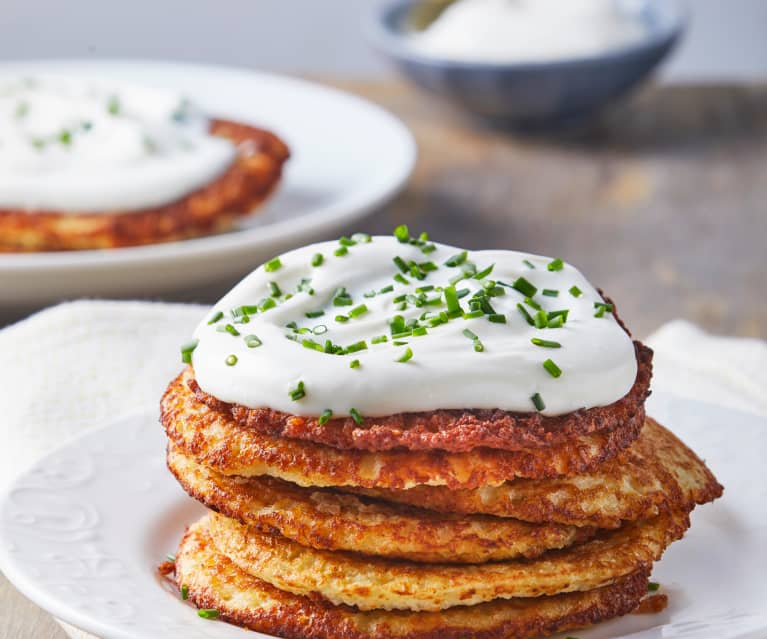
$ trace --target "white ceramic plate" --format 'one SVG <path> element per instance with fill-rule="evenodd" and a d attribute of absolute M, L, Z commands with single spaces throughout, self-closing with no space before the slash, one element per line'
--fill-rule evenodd
<path fill-rule="evenodd" d="M 164 437 L 155 415 L 134 415 L 86 436 L 47 457 L 18 479 L 0 499 L 0 569 L 25 595 L 61 619 L 105 639 L 153 639 L 163 637 L 219 639 L 262 636 L 216 621 L 204 620 L 156 575 L 156 566 L 175 548 L 185 527 L 205 511 L 182 491 L 164 466 Z M 581 639 L 763 639 L 767 634 L 767 508 L 763 466 L 767 451 L 767 419 L 656 393 L 650 403 L 650 413 L 668 425 L 705 458 L 726 488 L 723 499 L 695 510 L 692 527 L 684 539 L 672 545 L 652 574 L 670 596 L 669 608 L 659 615 L 631 615 L 576 634 Z"/>
<path fill-rule="evenodd" d="M 412 171 L 416 155 L 414 139 L 404 125 L 381 108 L 351 95 L 296 79 L 240 69 L 161 62 L 105 60 L 15 63 L 0 64 L 0 76 L 48 72 L 95 76 L 179 90 L 193 99 L 209 114 L 250 123 L 274 131 L 287 142 L 292 152 L 280 188 L 263 209 L 243 222 L 237 230 L 217 236 L 141 247 L 93 251 L 0 255 L 0 309 L 45 304 L 59 299 L 86 296 L 153 295 L 179 289 L 186 289 L 239 276 L 281 251 L 330 235 L 385 203 L 402 188 Z"/>

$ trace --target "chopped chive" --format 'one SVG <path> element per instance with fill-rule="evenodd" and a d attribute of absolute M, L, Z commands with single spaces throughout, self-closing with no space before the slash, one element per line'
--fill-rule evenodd
<path fill-rule="evenodd" d="M 525 303 L 529 306 L 536 310 L 540 311 L 542 306 L 527 296 L 524 300 Z"/>
<path fill-rule="evenodd" d="M 464 288 L 456 291 L 456 295 L 458 299 L 461 299 L 470 293 L 470 289 L 466 288 Z"/>
<path fill-rule="evenodd" d="M 215 609 L 198 609 L 198 616 L 205 619 L 214 619 L 219 616 L 219 612 Z"/>
<path fill-rule="evenodd" d="M 264 268 L 266 272 L 273 272 L 277 270 L 283 266 L 279 257 L 277 257 L 265 263 Z"/>
<path fill-rule="evenodd" d="M 602 318 L 606 313 L 612 313 L 614 308 L 612 304 L 601 302 L 594 302 L 594 307 L 596 310 L 594 317 Z"/>
<path fill-rule="evenodd" d="M 563 309 L 561 310 L 552 311 L 548 313 L 548 318 L 551 322 L 551 320 L 557 317 L 561 317 L 564 323 L 568 320 L 569 309 Z"/>
<path fill-rule="evenodd" d="M 369 243 L 373 241 L 371 235 L 363 232 L 359 232 L 352 234 L 351 239 L 357 243 Z"/>
<path fill-rule="evenodd" d="M 345 236 L 343 236 L 339 238 L 339 243 L 342 246 L 348 247 L 356 245 L 358 243 L 353 239 L 349 238 Z"/>
<path fill-rule="evenodd" d="M 349 412 L 350 412 L 350 415 L 355 422 L 359 425 L 363 424 L 364 420 L 362 416 L 356 408 L 351 408 Z"/>
<path fill-rule="evenodd" d="M 107 108 L 108 112 L 112 115 L 117 115 L 120 111 L 120 102 L 118 96 L 111 96 L 108 101 Z"/>
<path fill-rule="evenodd" d="M 386 342 L 388 341 L 388 337 L 385 335 L 379 335 L 381 336 L 374 337 L 370 340 L 372 344 L 376 344 Z"/>
<path fill-rule="evenodd" d="M 243 305 L 230 311 L 231 315 L 235 317 L 248 315 L 252 315 L 257 314 L 259 309 L 257 305 Z"/>
<path fill-rule="evenodd" d="M 405 324 L 404 317 L 400 315 L 395 315 L 390 322 L 390 327 L 392 336 L 400 333 L 405 330 Z"/>
<path fill-rule="evenodd" d="M 542 295 L 552 297 L 558 297 L 559 293 L 559 291 L 558 290 L 550 289 L 543 289 L 542 291 Z"/>
<path fill-rule="evenodd" d="M 569 290 L 570 294 L 574 297 L 578 298 L 578 297 L 582 296 L 582 292 L 577 286 L 573 285 Z"/>
<path fill-rule="evenodd" d="M 368 308 L 364 303 L 354 308 L 349 311 L 349 315 L 352 319 L 360 316 L 368 312 Z"/>
<path fill-rule="evenodd" d="M 276 303 L 272 297 L 264 299 L 259 305 L 258 308 L 260 312 L 264 312 L 276 306 Z"/>
<path fill-rule="evenodd" d="M 334 292 L 333 301 L 333 306 L 350 306 L 354 303 L 351 297 L 348 293 L 345 288 L 341 287 Z"/>
<path fill-rule="evenodd" d="M 399 270 L 403 273 L 409 273 L 409 268 L 406 262 L 399 256 L 395 256 L 392 260 Z"/>
<path fill-rule="evenodd" d="M 549 314 L 548 324 L 547 322 L 547 328 L 560 328 L 564 323 L 564 315 L 557 315 L 552 318 Z"/>
<path fill-rule="evenodd" d="M 301 399 L 306 395 L 304 381 L 299 381 L 295 389 L 289 390 L 288 394 L 292 401 L 297 401 Z"/>
<path fill-rule="evenodd" d="M 270 282 L 269 285 L 270 289 L 270 293 L 272 297 L 280 297 L 282 294 L 281 290 L 278 285 L 274 282 Z"/>
<path fill-rule="evenodd" d="M 189 593 L 189 589 L 187 585 L 182 585 L 180 591 L 182 600 L 188 600 Z"/>
<path fill-rule="evenodd" d="M 401 273 L 396 273 L 393 277 L 394 280 L 398 282 L 406 285 L 410 283 L 409 282 Z"/>
<path fill-rule="evenodd" d="M 393 285 L 387 285 L 379 290 L 377 294 L 382 294 L 390 292 L 392 292 L 394 289 Z"/>
<path fill-rule="evenodd" d="M 305 317 L 310 318 L 310 319 L 320 317 L 324 315 L 324 310 L 318 309 L 320 310 L 310 311 L 305 313 Z"/>
<path fill-rule="evenodd" d="M 434 285 L 423 285 L 425 286 L 417 287 L 415 290 L 416 293 L 425 293 L 434 290 Z"/>
<path fill-rule="evenodd" d="M 547 268 L 550 271 L 560 271 L 564 268 L 564 264 L 563 259 L 557 258 L 548 263 Z"/>
<path fill-rule="evenodd" d="M 430 243 L 422 246 L 421 249 L 422 253 L 427 255 L 435 251 L 436 249 L 436 245 Z"/>
<path fill-rule="evenodd" d="M 394 235 L 400 243 L 407 243 L 410 238 L 409 228 L 405 224 L 397 226 L 394 230 Z"/>
<path fill-rule="evenodd" d="M 475 279 L 480 280 L 486 277 L 491 274 L 494 268 L 495 264 L 490 265 L 490 266 L 479 272 L 474 274 L 473 277 Z"/>
<path fill-rule="evenodd" d="M 360 360 L 356 359 L 354 360 L 352 360 L 349 365 L 350 368 L 355 369 L 360 367 Z"/>
<path fill-rule="evenodd" d="M 363 293 L 363 297 L 367 298 L 371 298 L 375 297 L 377 293 L 376 292 L 375 290 L 373 290 Z"/>
<path fill-rule="evenodd" d="M 422 336 L 427 334 L 427 328 L 422 326 L 413 329 L 412 334 L 414 336 Z"/>
<path fill-rule="evenodd" d="M 217 322 L 224 317 L 224 313 L 222 311 L 218 311 L 208 320 L 208 325 L 211 325 Z"/>
<path fill-rule="evenodd" d="M 312 333 L 316 335 L 320 335 L 326 333 L 328 330 L 327 326 L 323 324 L 321 324 L 312 328 Z"/>
<path fill-rule="evenodd" d="M 197 338 L 182 345 L 180 349 L 181 353 L 182 362 L 188 364 L 192 362 L 192 353 L 196 348 L 199 342 Z"/>
<path fill-rule="evenodd" d="M 534 337 L 530 339 L 532 343 L 537 346 L 549 348 L 561 348 L 561 343 L 554 341 L 546 340 Z"/>
<path fill-rule="evenodd" d="M 523 259 L 523 264 L 527 266 L 527 267 L 531 269 L 535 269 L 535 267 L 533 263 L 526 259 L 524 261 Z"/>
<path fill-rule="evenodd" d="M 311 265 L 314 267 L 318 267 L 322 265 L 324 261 L 324 257 L 322 253 L 318 253 L 314 254 L 311 260 Z"/>
<path fill-rule="evenodd" d="M 392 337 L 393 340 L 402 339 L 400 338 L 408 337 L 412 336 L 412 330 L 404 330 L 404 331 L 397 333 L 393 334 Z M 395 344 L 396 346 L 396 342 L 394 342 Z"/>
<path fill-rule="evenodd" d="M 468 255 L 468 251 L 464 251 L 460 253 L 452 256 L 443 264 L 450 267 L 457 267 L 466 262 Z"/>
<path fill-rule="evenodd" d="M 542 398 L 539 393 L 536 393 L 530 398 L 535 407 L 539 412 L 545 409 L 545 404 Z"/>
<path fill-rule="evenodd" d="M 348 254 L 348 249 L 346 246 L 342 246 L 340 247 L 334 251 L 334 255 L 337 256 L 344 256 Z"/>
<path fill-rule="evenodd" d="M 448 317 L 457 317 L 462 315 L 463 311 L 459 302 L 456 290 L 454 286 L 447 286 L 443 291 L 447 308 Z"/>
<path fill-rule="evenodd" d="M 529 324 L 533 326 L 536 324 L 533 318 L 527 310 L 521 303 L 517 303 L 517 308 L 523 316 L 527 322 Z"/>
<path fill-rule="evenodd" d="M 538 289 L 536 287 L 523 277 L 519 277 L 512 285 L 511 287 L 520 292 L 527 297 L 532 298 L 536 293 Z"/>
<path fill-rule="evenodd" d="M 491 314 L 487 316 L 487 318 L 490 322 L 497 323 L 505 323 L 507 322 L 506 317 L 504 314 L 500 314 L 496 313 L 497 314 Z"/>
<path fill-rule="evenodd" d="M 661 585 L 657 582 L 649 582 L 647 588 L 648 592 L 655 592 L 659 590 Z"/>
<path fill-rule="evenodd" d="M 343 323 L 348 322 L 349 318 L 347 316 L 339 314 L 339 315 L 334 316 L 336 317 L 334 318 L 336 322 Z"/>
<path fill-rule="evenodd" d="M 411 348 L 408 347 L 402 355 L 396 360 L 395 361 L 397 362 L 404 363 L 409 361 L 413 357 L 413 353 L 411 349 Z"/>
<path fill-rule="evenodd" d="M 467 328 L 462 331 L 463 335 L 472 340 L 479 340 L 478 336 L 469 329 Z"/>
<path fill-rule="evenodd" d="M 358 352 L 362 350 L 367 350 L 368 346 L 365 340 L 361 340 L 346 347 L 344 353 L 351 353 Z"/>
<path fill-rule="evenodd" d="M 168 562 L 175 563 L 176 559 L 176 558 L 175 554 L 167 554 L 166 557 L 166 559 Z"/>
<path fill-rule="evenodd" d="M 258 347 L 262 345 L 262 341 L 254 334 L 251 334 L 244 337 L 244 340 L 248 348 L 253 348 Z"/>
<path fill-rule="evenodd" d="M 320 352 L 324 352 L 324 348 L 322 344 L 310 339 L 302 339 L 302 345 L 306 348 L 312 350 L 316 350 Z"/>
<path fill-rule="evenodd" d="M 233 366 L 237 364 L 238 360 L 237 356 L 233 354 L 230 354 L 225 360 L 226 365 L 229 366 Z"/>
<path fill-rule="evenodd" d="M 469 312 L 463 313 L 463 319 L 472 319 L 481 317 L 485 314 L 484 313 L 481 309 L 477 309 Z"/>
<path fill-rule="evenodd" d="M 226 332 L 233 336 L 240 336 L 240 332 L 231 324 L 226 324 L 224 328 L 225 332 Z"/>
<path fill-rule="evenodd" d="M 562 370 L 550 359 L 548 359 L 543 362 L 543 367 L 552 377 L 557 378 L 562 375 Z"/>
<path fill-rule="evenodd" d="M 536 312 L 534 319 L 534 325 L 540 329 L 548 327 L 548 316 L 546 312 L 542 310 Z"/>
<path fill-rule="evenodd" d="M 325 409 L 321 414 L 318 419 L 318 420 L 319 425 L 324 425 L 329 421 L 333 414 L 332 410 L 328 409 Z"/>

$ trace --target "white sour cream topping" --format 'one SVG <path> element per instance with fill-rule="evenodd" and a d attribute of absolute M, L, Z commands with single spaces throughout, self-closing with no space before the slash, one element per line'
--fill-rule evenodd
<path fill-rule="evenodd" d="M 183 97 L 172 92 L 128 85 L 113 85 L 80 78 L 42 76 L 0 81 L 0 207 L 63 212 L 96 212 L 115 213 L 163 205 L 173 202 L 214 180 L 232 163 L 235 153 L 234 146 L 227 141 L 208 134 L 209 121 Z"/>
<path fill-rule="evenodd" d="M 443 264 L 462 250 L 436 243 L 434 251 L 425 255 L 419 246 L 402 243 L 392 237 L 376 237 L 348 248 L 347 255 L 335 256 L 338 242 L 315 244 L 281 255 L 279 268 L 269 273 L 263 265 L 249 275 L 221 300 L 195 330 L 198 345 L 192 355 L 196 378 L 202 390 L 220 399 L 250 407 L 265 407 L 301 415 L 318 415 L 330 408 L 336 416 L 349 415 L 352 407 L 369 416 L 438 409 L 491 408 L 522 412 L 535 411 L 531 398 L 537 392 L 545 404 L 544 414 L 557 415 L 578 409 L 610 404 L 626 394 L 635 381 L 637 366 L 632 341 L 609 312 L 595 318 L 595 303 L 604 301 L 578 270 L 566 264 L 558 272 L 546 269 L 551 259 L 512 251 L 490 250 L 469 252 L 466 263 L 474 263 L 478 272 L 495 265 L 486 279 L 462 279 L 454 287 L 471 291 L 458 301 L 467 312 L 470 298 L 490 279 L 513 285 L 521 276 L 539 290 L 531 300 L 546 312 L 568 309 L 568 318 L 561 328 L 537 328 L 529 324 L 516 306 L 521 302 L 532 316 L 537 312 L 516 289 L 500 286 L 505 294 L 488 298 L 495 312 L 504 315 L 507 323 L 494 323 L 483 317 L 468 319 L 459 317 L 431 328 L 426 318 L 427 334 L 400 338 L 408 345 L 393 345 L 389 321 L 398 314 L 406 321 L 446 311 L 444 292 L 438 291 L 463 269 Z M 420 264 L 431 262 L 438 266 L 421 281 L 407 274 L 408 286 L 395 281 L 394 256 Z M 270 299 L 272 281 L 280 290 L 274 308 L 250 315 L 247 323 L 236 323 L 230 311 Z M 364 339 L 368 349 L 342 355 L 327 354 L 302 346 L 304 338 L 323 344 L 328 340 L 345 348 Z M 436 287 L 424 293 L 425 299 L 441 298 L 443 303 L 418 307 L 410 302 L 404 311 L 395 300 L 404 294 L 418 295 L 416 287 Z M 352 305 L 334 306 L 334 293 L 343 286 L 353 301 Z M 550 357 L 562 371 L 555 379 L 541 364 Z M 363 303 L 368 311 L 343 323 L 335 320 L 336 315 L 350 316 Z M 560 349 L 533 345 L 531 337 L 561 343 Z M 305 396 L 294 402 L 289 394 L 303 381 Z M 364 298 L 364 293 L 391 285 L 394 291 Z M 477 352 L 466 328 L 478 337 L 485 350 Z M 317 252 L 325 257 L 321 266 L 312 267 L 312 259 Z M 407 363 L 396 361 L 410 348 L 413 356 Z M 315 328 L 314 332 L 298 333 L 288 326 L 294 321 L 299 330 Z M 541 294 L 544 288 L 558 291 L 557 298 Z M 386 334 L 387 342 L 374 344 L 370 339 Z M 574 285 L 583 292 L 579 298 L 568 292 Z M 322 317 L 308 318 L 304 314 L 324 310 Z M 241 335 L 226 333 L 227 324 Z M 351 361 L 359 359 L 359 368 L 350 368 Z"/>
<path fill-rule="evenodd" d="M 412 36 L 411 42 L 418 51 L 429 56 L 458 60 L 490 62 L 542 62 L 595 55 L 623 46 L 638 42 L 646 36 L 646 29 L 639 19 L 622 11 L 618 3 L 613 0 L 460 0 L 450 6 L 424 31 Z"/>

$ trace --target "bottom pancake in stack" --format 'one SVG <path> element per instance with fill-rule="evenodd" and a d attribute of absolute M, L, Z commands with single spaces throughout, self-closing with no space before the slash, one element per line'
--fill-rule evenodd
<path fill-rule="evenodd" d="M 229 414 L 200 402 L 189 369 L 170 386 L 162 405 L 163 422 L 169 437 L 167 464 L 186 491 L 213 511 L 188 529 L 176 554 L 176 583 L 199 608 L 216 610 L 216 616 L 251 629 L 290 638 L 333 639 L 339 637 L 534 637 L 582 627 L 631 612 L 646 594 L 651 567 L 670 543 L 684 535 L 693 506 L 717 498 L 722 489 L 703 463 L 665 428 L 648 418 L 637 439 L 621 452 L 586 471 L 565 476 L 514 479 L 499 484 L 462 487 L 418 485 L 404 489 L 368 482 L 354 486 L 359 451 L 331 450 L 337 462 L 331 467 L 315 466 L 305 473 L 296 450 L 311 458 L 327 446 L 269 437 L 241 427 Z M 217 446 L 221 441 L 230 442 L 225 455 Z M 281 479 L 287 467 L 294 483 Z M 231 474 L 232 467 L 250 476 Z"/>

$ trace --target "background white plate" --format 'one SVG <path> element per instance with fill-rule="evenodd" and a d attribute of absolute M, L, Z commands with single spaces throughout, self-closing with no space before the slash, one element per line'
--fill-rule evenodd
<path fill-rule="evenodd" d="M 156 575 L 156 567 L 176 546 L 185 527 L 205 511 L 184 493 L 166 469 L 164 459 L 165 441 L 155 415 L 134 415 L 88 435 L 50 455 L 15 481 L 0 501 L 0 569 L 29 598 L 63 620 L 106 639 L 153 639 L 163 637 L 220 639 L 263 636 L 220 622 L 204 620 Z M 763 639 L 767 634 L 767 509 L 763 465 L 767 450 L 767 419 L 666 395 L 655 394 L 649 404 L 650 413 L 669 425 L 707 461 L 725 487 L 723 499 L 695 510 L 691 531 L 669 549 L 652 574 L 670 597 L 669 609 L 658 615 L 631 615 L 576 634 L 581 639 Z"/>
<path fill-rule="evenodd" d="M 48 72 L 92 76 L 171 88 L 189 96 L 211 115 L 246 122 L 272 130 L 285 140 L 292 152 L 280 188 L 263 209 L 242 223 L 238 230 L 218 236 L 141 247 L 93 251 L 23 254 L 0 254 L 0 309 L 45 304 L 59 299 L 83 296 L 144 296 L 193 287 L 240 276 L 281 251 L 330 235 L 384 203 L 402 189 L 414 166 L 416 150 L 412 135 L 398 120 L 380 108 L 357 97 L 297 79 L 232 68 L 162 62 L 105 60 L 97 61 L 48 61 L 0 64 L 0 76 Z"/>

